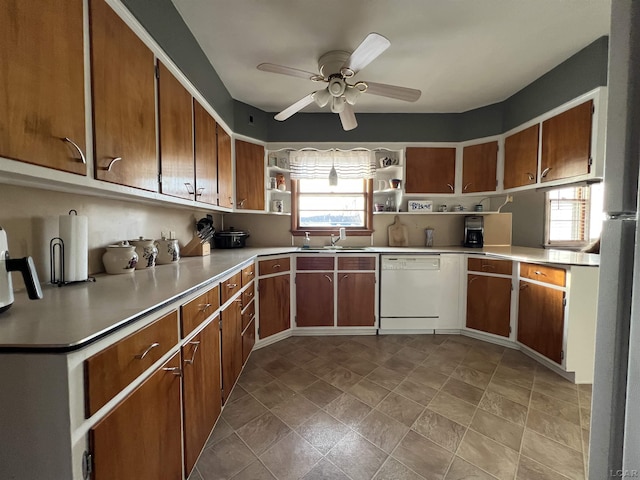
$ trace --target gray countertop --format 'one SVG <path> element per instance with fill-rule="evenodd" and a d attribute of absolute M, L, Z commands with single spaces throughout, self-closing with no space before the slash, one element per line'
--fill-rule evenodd
<path fill-rule="evenodd" d="M 142 318 L 167 305 L 194 292 L 199 288 L 216 282 L 233 270 L 243 266 L 259 255 L 269 255 L 308 252 L 294 247 L 276 248 L 253 248 L 222 250 L 214 250 L 210 256 L 182 258 L 177 264 L 164 265 L 123 275 L 99 275 L 95 281 L 62 287 L 43 285 L 44 299 L 36 301 L 29 301 L 25 292 L 16 292 L 14 305 L 0 316 L 0 351 L 16 351 L 61 352 L 74 350 L 82 347 L 125 325 Z M 415 247 L 400 248 L 394 247 L 372 247 L 365 250 L 340 251 L 336 253 L 428 254 L 447 253 L 472 253 L 529 262 L 566 265 L 599 266 L 599 255 L 519 247 L 486 247 L 482 249 L 472 249 L 457 247 L 439 247 L 435 248 Z"/>

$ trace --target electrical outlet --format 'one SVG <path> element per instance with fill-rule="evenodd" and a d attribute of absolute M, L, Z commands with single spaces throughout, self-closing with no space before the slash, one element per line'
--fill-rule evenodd
<path fill-rule="evenodd" d="M 509 203 L 513 202 L 513 195 L 507 195 L 507 202 Z"/>
<path fill-rule="evenodd" d="M 169 237 L 168 236 L 166 232 L 167 231 L 162 230 L 164 231 L 161 231 L 161 238 L 165 239 Z"/>

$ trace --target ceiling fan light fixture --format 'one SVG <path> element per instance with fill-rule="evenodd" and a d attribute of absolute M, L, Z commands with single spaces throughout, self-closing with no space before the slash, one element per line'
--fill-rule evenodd
<path fill-rule="evenodd" d="M 338 77 L 333 77 L 329 82 L 328 89 L 329 93 L 335 97 L 339 97 L 343 95 L 345 91 L 346 87 L 346 83 L 342 78 Z"/>
<path fill-rule="evenodd" d="M 332 113 L 340 113 L 345 110 L 346 102 L 344 96 L 340 97 L 334 97 L 332 100 L 331 105 L 331 109 Z"/>
<path fill-rule="evenodd" d="M 326 89 L 322 89 L 322 90 L 317 91 L 313 94 L 315 102 L 319 107 L 323 107 L 327 105 L 328 103 L 332 98 L 332 96 L 330 92 Z"/>
<path fill-rule="evenodd" d="M 354 86 L 348 86 L 346 90 L 345 91 L 344 97 L 347 103 L 351 105 L 355 105 L 356 102 L 361 93 L 359 89 Z"/>

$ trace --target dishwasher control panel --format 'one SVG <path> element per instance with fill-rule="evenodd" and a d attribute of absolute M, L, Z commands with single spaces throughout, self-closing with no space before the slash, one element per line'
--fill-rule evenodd
<path fill-rule="evenodd" d="M 440 270 L 440 255 L 428 255 L 426 256 L 381 256 L 381 266 L 382 270 Z"/>

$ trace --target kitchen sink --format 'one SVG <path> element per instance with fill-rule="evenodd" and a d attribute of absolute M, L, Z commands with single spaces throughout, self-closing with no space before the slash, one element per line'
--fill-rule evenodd
<path fill-rule="evenodd" d="M 366 251 L 371 247 L 361 246 L 343 246 L 337 245 L 335 246 L 325 246 L 305 248 L 299 247 L 298 250 L 301 251 L 324 252 L 349 251 Z"/>

